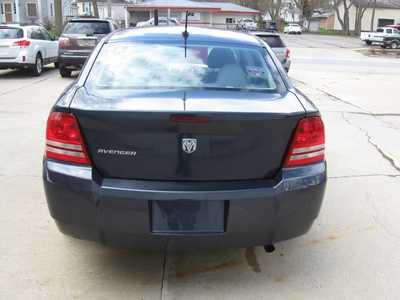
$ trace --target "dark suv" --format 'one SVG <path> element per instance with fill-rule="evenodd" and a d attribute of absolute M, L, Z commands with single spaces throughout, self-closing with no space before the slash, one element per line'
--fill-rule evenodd
<path fill-rule="evenodd" d="M 70 77 L 72 70 L 80 69 L 96 45 L 104 36 L 117 29 L 116 25 L 112 21 L 108 20 L 100 19 L 81 18 L 71 20 L 67 23 L 59 39 L 59 52 L 58 56 L 59 66 L 59 70 L 62 77 Z"/>

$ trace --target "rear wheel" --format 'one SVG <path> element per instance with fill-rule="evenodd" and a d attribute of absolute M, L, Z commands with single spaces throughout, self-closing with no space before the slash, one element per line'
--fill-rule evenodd
<path fill-rule="evenodd" d="M 367 40 L 364 42 L 368 45 L 371 45 L 373 43 L 371 41 Z"/>
<path fill-rule="evenodd" d="M 66 78 L 72 77 L 71 76 L 72 71 L 67 69 L 63 66 L 60 66 L 59 68 L 59 72 L 61 76 L 61 77 Z"/>
<path fill-rule="evenodd" d="M 32 66 L 31 70 L 31 74 L 34 76 L 40 76 L 42 74 L 43 70 L 43 60 L 40 53 L 38 53 L 36 57 L 34 66 Z"/>
<path fill-rule="evenodd" d="M 57 70 L 59 67 L 59 63 L 58 62 L 54 62 L 54 66 Z"/>
<path fill-rule="evenodd" d="M 391 46 L 391 49 L 397 49 L 398 47 L 398 43 L 396 42 L 392 42 L 390 46 Z"/>

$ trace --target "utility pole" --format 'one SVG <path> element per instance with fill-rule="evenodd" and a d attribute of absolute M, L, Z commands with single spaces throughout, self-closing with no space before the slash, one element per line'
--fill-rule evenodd
<path fill-rule="evenodd" d="M 54 0 L 55 19 L 55 31 L 57 36 L 59 36 L 61 34 L 63 25 L 62 12 L 62 0 Z"/>

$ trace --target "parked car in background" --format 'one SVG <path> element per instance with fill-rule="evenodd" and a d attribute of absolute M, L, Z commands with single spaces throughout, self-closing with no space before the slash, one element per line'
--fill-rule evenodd
<path fill-rule="evenodd" d="M 400 37 L 392 36 L 387 36 L 389 37 L 384 37 L 382 47 L 385 48 L 396 49 L 400 48 Z"/>
<path fill-rule="evenodd" d="M 23 26 L 11 24 L 9 25 L 0 25 L 0 69 L 6 69 L 10 68 L 17 69 L 29 69 L 33 76 L 38 76 L 42 74 L 44 66 L 53 63 L 57 64 L 58 48 L 58 43 L 43 26 Z"/>
<path fill-rule="evenodd" d="M 173 26 L 180 25 L 179 21 L 176 19 L 175 18 L 159 17 L 158 22 L 158 26 Z M 146 27 L 155 26 L 155 22 L 154 18 L 152 18 L 146 21 L 136 23 L 136 27 Z"/>
<path fill-rule="evenodd" d="M 400 24 L 396 24 L 392 25 L 388 25 L 387 27 L 391 27 L 396 29 L 399 30 L 400 30 Z"/>
<path fill-rule="evenodd" d="M 299 24 L 295 23 L 289 23 L 288 25 L 284 27 L 284 33 L 291 34 L 302 34 L 302 28 Z"/>
<path fill-rule="evenodd" d="M 271 32 L 277 32 L 278 28 L 277 30 L 277 26 L 276 22 L 270 22 L 266 24 L 265 29 L 266 31 Z"/>
<path fill-rule="evenodd" d="M 375 43 L 379 44 L 383 44 L 383 41 L 385 37 L 396 37 L 400 38 L 400 31 L 395 28 L 387 26 L 388 27 L 384 27 L 378 28 L 376 32 L 362 32 L 360 36 L 360 39 L 366 43 L 368 45 Z"/>
<path fill-rule="evenodd" d="M 187 35 L 183 35 L 184 26 L 139 28 L 115 32 L 103 39 L 88 60 L 78 80 L 66 90 L 51 111 L 47 124 L 45 157 L 43 163 L 43 180 L 50 213 L 63 233 L 84 239 L 94 240 L 109 245 L 138 248 L 154 248 L 158 250 L 265 246 L 269 252 L 273 243 L 302 235 L 309 230 L 320 211 L 327 179 L 324 126 L 319 111 L 313 103 L 295 89 L 270 48 L 258 38 L 249 34 L 197 27 L 189 27 Z"/>
<path fill-rule="evenodd" d="M 246 18 L 242 18 L 241 20 L 240 18 L 237 24 L 239 28 L 240 29 L 248 31 L 255 30 L 257 29 L 257 24 L 254 19 Z"/>
<path fill-rule="evenodd" d="M 260 38 L 269 45 L 281 63 L 286 72 L 289 72 L 290 67 L 291 63 L 290 56 L 290 50 L 285 44 L 278 33 L 255 31 L 257 32 L 252 32 L 250 33 L 257 36 Z"/>
<path fill-rule="evenodd" d="M 59 51 L 58 55 L 59 67 L 59 71 L 62 77 L 70 77 L 73 70 L 76 70 L 81 68 L 94 48 L 101 39 L 111 32 L 117 29 L 117 27 L 112 21 L 104 19 L 86 18 L 81 18 L 68 21 L 64 28 L 59 40 Z"/>

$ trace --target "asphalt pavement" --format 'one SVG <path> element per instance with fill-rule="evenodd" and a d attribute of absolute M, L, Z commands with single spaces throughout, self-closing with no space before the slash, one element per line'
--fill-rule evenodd
<path fill-rule="evenodd" d="M 74 79 L 62 79 L 54 69 L 48 69 L 40 78 L 33 78 L 23 72 L 0 70 L 0 299 L 297 299 L 398 299 L 400 271 L 400 106 L 399 102 L 400 70 L 400 59 L 392 56 L 359 52 L 364 46 L 355 38 L 304 35 L 283 37 L 291 49 L 293 64 L 289 73 L 296 86 L 312 98 L 321 110 L 326 127 L 329 180 L 321 214 L 308 234 L 299 238 L 277 244 L 275 253 L 266 254 L 262 247 L 176 253 L 143 252 L 109 248 L 90 242 L 73 239 L 59 233 L 48 212 L 41 179 L 41 163 L 44 147 L 45 123 L 51 106 L 62 91 Z"/>

